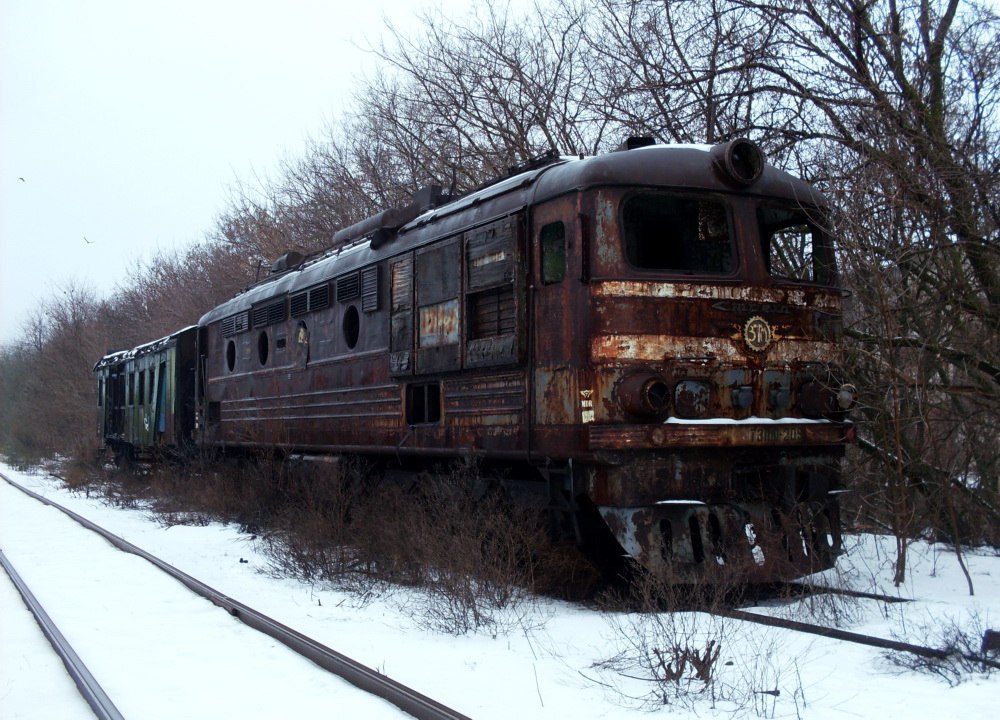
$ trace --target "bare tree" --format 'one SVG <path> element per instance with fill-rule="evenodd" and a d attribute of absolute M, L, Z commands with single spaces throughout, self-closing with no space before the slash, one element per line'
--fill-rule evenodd
<path fill-rule="evenodd" d="M 79 453 L 92 449 L 96 442 L 96 394 L 93 389 L 91 370 L 95 361 L 104 353 L 102 334 L 93 332 L 101 305 L 92 288 L 80 285 L 69 285 L 59 289 L 36 313 L 28 323 L 24 340 L 5 350 L 0 357 L 0 444 L 5 450 L 27 458 L 37 458 L 54 453 Z"/>
<path fill-rule="evenodd" d="M 600 145 L 607 122 L 607 114 L 594 109 L 588 99 L 597 91 L 586 46 L 582 42 L 584 11 L 567 6 L 535 10 L 528 22 L 514 15 L 506 4 L 491 1 L 480 4 L 465 20 L 446 17 L 442 12 L 424 14 L 417 33 L 405 34 L 388 25 L 393 41 L 383 43 L 376 51 L 387 67 L 359 98 L 359 111 L 371 118 L 387 148 L 402 161 L 411 175 L 422 174 L 459 193 L 506 172 L 507 168 L 550 150 L 591 153 Z"/>
<path fill-rule="evenodd" d="M 1000 392 L 1000 235 L 998 231 L 998 116 L 1000 53 L 997 15 L 966 0 L 601 0 L 585 23 L 601 91 L 592 102 L 631 130 L 684 142 L 711 142 L 746 133 L 766 146 L 775 160 L 827 189 L 838 209 L 845 282 L 855 297 L 849 317 L 855 372 L 865 400 L 861 414 L 864 457 L 851 471 L 872 478 L 869 509 L 898 537 L 897 582 L 904 577 L 906 544 L 916 531 L 930 527 L 954 541 L 989 538 L 998 523 Z"/>
<path fill-rule="evenodd" d="M 599 0 L 587 26 L 587 42 L 594 59 L 599 91 L 591 104 L 617 125 L 634 133 L 647 134 L 668 141 L 688 143 L 713 143 L 752 134 L 758 142 L 774 149 L 786 145 L 800 126 L 801 104 L 785 102 L 770 86 L 775 80 L 767 65 L 781 61 L 775 54 L 775 27 L 754 10 L 726 0 Z"/>
<path fill-rule="evenodd" d="M 987 10 L 956 0 L 897 2 L 893 0 L 802 0 L 795 2 L 744 3 L 778 29 L 775 39 L 787 61 L 768 69 L 785 80 L 785 97 L 811 107 L 803 134 L 812 143 L 823 142 L 827 150 L 809 154 L 843 212 L 840 225 L 849 284 L 856 295 L 851 336 L 858 341 L 857 371 L 867 392 L 865 439 L 875 477 L 889 477 L 887 499 L 898 538 L 930 524 L 958 544 L 962 539 L 957 514 L 947 511 L 957 498 L 973 492 L 993 523 L 997 520 L 996 492 L 999 474 L 997 432 L 1000 421 L 1000 231 L 998 197 L 1000 82 L 995 74 L 1000 58 L 997 17 Z M 901 539 L 896 578 L 901 583 L 905 570 L 905 547 Z M 979 492 L 984 486 L 994 489 L 991 496 Z"/>

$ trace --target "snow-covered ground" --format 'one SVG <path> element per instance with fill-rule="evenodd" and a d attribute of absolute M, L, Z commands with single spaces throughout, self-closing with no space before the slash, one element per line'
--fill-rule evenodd
<path fill-rule="evenodd" d="M 230 525 L 162 527 L 147 511 L 109 508 L 100 499 L 70 492 L 55 478 L 0 468 L 14 480 L 80 513 L 219 590 L 473 718 L 641 718 L 649 715 L 652 688 L 628 662 L 644 633 L 660 632 L 649 640 L 660 651 L 682 638 L 698 649 L 714 638 L 721 646 L 713 692 L 672 692 L 659 712 L 674 717 L 730 717 L 737 715 L 802 718 L 983 718 L 996 716 L 1000 675 L 967 674 L 955 686 L 935 676 L 902 669 L 876 649 L 696 614 L 649 616 L 603 613 L 577 605 L 543 599 L 528 605 L 504 634 L 445 635 L 426 630 L 412 610 L 421 604 L 420 595 L 402 590 L 367 601 L 324 586 L 270 576 L 268 561 L 252 540 Z M 0 546 L 56 621 L 74 622 L 70 641 L 127 717 L 354 717 L 391 717 L 392 707 L 362 698 L 352 688 L 241 625 L 220 609 L 193 597 L 142 560 L 118 552 L 62 515 L 0 482 Z M 840 583 L 915 599 L 905 604 L 805 601 L 813 618 L 835 619 L 845 629 L 935 645 L 939 630 L 1000 628 L 1000 557 L 988 550 L 967 555 L 976 594 L 971 597 L 953 552 L 918 542 L 910 548 L 909 582 L 898 590 L 891 585 L 892 539 L 864 536 L 852 539 L 838 570 Z M 83 718 L 91 715 L 5 577 L 0 582 L 0 718 Z M 66 592 L 68 567 L 74 569 L 73 587 L 98 588 L 104 593 L 96 604 L 79 591 Z M 136 653 L 136 636 L 152 633 L 157 651 Z M 760 611 L 794 614 L 802 610 L 782 605 Z M 59 542 L 60 552 L 44 554 Z M 98 615 L 122 621 L 105 623 Z"/>

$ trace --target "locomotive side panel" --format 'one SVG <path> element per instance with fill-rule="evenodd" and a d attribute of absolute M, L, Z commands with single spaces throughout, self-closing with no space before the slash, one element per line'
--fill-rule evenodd
<path fill-rule="evenodd" d="M 453 455 L 457 449 L 484 451 L 498 457 L 523 457 L 526 453 L 527 436 L 525 355 L 526 349 L 526 311 L 523 250 L 523 215 L 514 214 L 471 228 L 461 234 L 432 242 L 392 262 L 393 298 L 391 370 L 403 383 L 407 448 L 434 450 Z"/>
<path fill-rule="evenodd" d="M 584 459 L 588 453 L 585 431 L 586 425 L 593 421 L 594 410 L 588 365 L 585 361 L 590 317 L 585 288 L 587 251 L 586 224 L 580 221 L 580 203 L 586 196 L 579 193 L 571 193 L 534 207 L 532 219 L 533 240 L 532 311 L 532 370 L 533 374 L 532 423 L 532 448 L 538 460 Z"/>
<path fill-rule="evenodd" d="M 456 448 L 480 449 L 507 455 L 523 454 L 526 443 L 525 322 L 522 218 L 516 214 L 420 245 L 415 249 L 302 288 L 295 285 L 206 325 L 205 344 L 207 442 L 233 446 L 273 445 L 304 451 L 410 454 L 425 451 L 454 454 Z"/>
<path fill-rule="evenodd" d="M 206 326 L 205 341 L 207 443 L 237 446 L 267 445 L 300 450 L 329 451 L 341 448 L 383 445 L 396 442 L 401 401 L 396 386 L 389 381 L 387 367 L 389 317 L 384 265 L 373 264 L 268 298 Z"/>

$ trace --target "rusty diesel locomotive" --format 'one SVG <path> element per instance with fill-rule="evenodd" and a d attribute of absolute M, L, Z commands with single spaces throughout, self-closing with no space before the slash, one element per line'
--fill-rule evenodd
<path fill-rule="evenodd" d="M 536 495 L 553 523 L 584 545 L 607 543 L 657 573 L 685 581 L 714 576 L 721 568 L 755 578 L 787 577 L 829 567 L 839 548 L 840 459 L 854 431 L 847 417 L 855 395 L 839 374 L 842 303 L 823 196 L 807 184 L 767 164 L 757 145 L 743 139 L 716 146 L 670 146 L 632 138 L 618 151 L 587 158 L 548 157 L 480 190 L 453 200 L 433 188 L 419 192 L 409 206 L 391 209 L 337 232 L 331 251 L 306 259 L 291 252 L 275 264 L 271 276 L 204 315 L 196 327 L 131 352 L 108 356 L 97 364 L 105 442 L 133 450 L 185 444 L 231 449 L 268 447 L 308 457 L 365 456 L 396 472 L 418 473 L 451 458 L 473 455 L 514 489 Z M 191 399 L 158 409 L 159 370 L 176 373 L 168 384 Z"/>

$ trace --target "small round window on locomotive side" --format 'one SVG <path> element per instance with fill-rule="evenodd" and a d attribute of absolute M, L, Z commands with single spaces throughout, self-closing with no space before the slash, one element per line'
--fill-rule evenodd
<path fill-rule="evenodd" d="M 343 335 L 348 348 L 354 349 L 358 342 L 360 333 L 360 317 L 356 306 L 351 305 L 346 308 L 343 318 Z"/>
<path fill-rule="evenodd" d="M 258 337 L 258 357 L 261 366 L 266 366 L 269 354 L 269 339 L 266 331 L 262 331 Z"/>
<path fill-rule="evenodd" d="M 234 340 L 229 340 L 226 347 L 226 362 L 228 371 L 233 373 L 236 363 L 236 346 Z"/>

